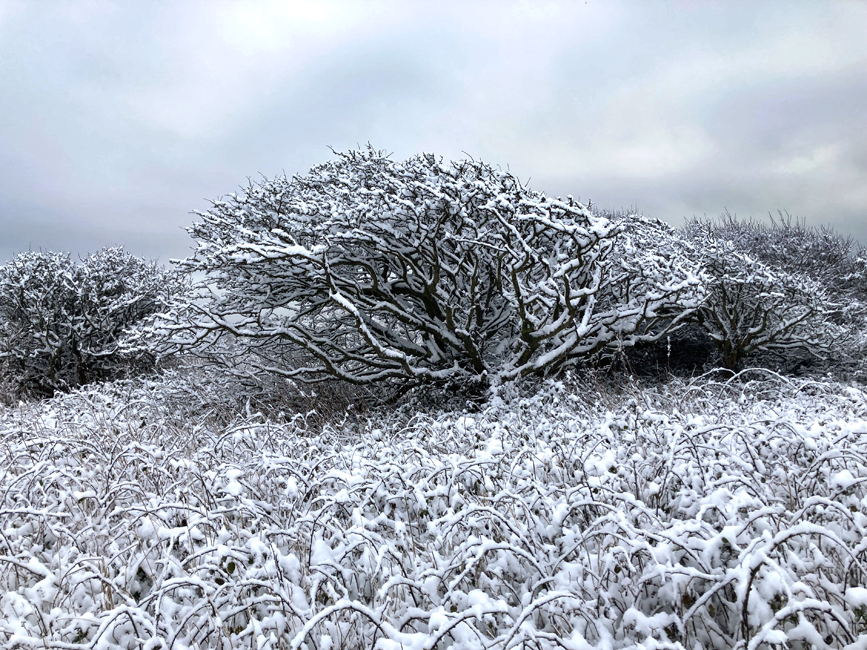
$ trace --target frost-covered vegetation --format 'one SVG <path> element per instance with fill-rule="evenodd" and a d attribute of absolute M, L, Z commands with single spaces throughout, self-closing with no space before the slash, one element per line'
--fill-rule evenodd
<path fill-rule="evenodd" d="M 750 375 L 719 383 L 706 378 L 648 388 L 548 382 L 532 395 L 497 400 L 478 412 L 415 413 L 405 409 L 323 426 L 300 414 L 277 421 L 251 411 L 222 422 L 213 414 L 189 412 L 198 383 L 118 384 L 7 410 L 0 426 L 4 462 L 0 482 L 0 636 L 6 647 L 291 648 L 774 648 L 867 648 L 867 396 L 860 390 L 832 384 Z"/>
<path fill-rule="evenodd" d="M 766 225 L 732 218 L 693 220 L 679 230 L 638 214 L 612 212 L 531 190 L 509 173 L 474 160 L 447 163 L 427 153 L 399 163 L 370 147 L 345 153 L 301 176 L 266 179 L 218 201 L 189 230 L 198 245 L 173 271 L 109 248 L 73 263 L 67 254 L 23 252 L 0 270 L 0 399 L 0 533 L 0 644 L 5 648 L 423 649 L 606 648 L 867 649 L 867 395 L 863 390 L 867 336 L 867 254 L 851 240 L 789 220 Z"/>
<path fill-rule="evenodd" d="M 696 313 L 696 319 L 717 350 L 720 364 L 733 371 L 743 366 L 745 359 L 758 353 L 777 353 L 777 363 L 808 358 L 832 361 L 832 365 L 857 365 L 863 358 L 863 342 L 867 309 L 867 255 L 852 239 L 843 237 L 826 228 L 812 228 L 792 219 L 772 220 L 770 225 L 752 220 L 740 221 L 727 212 L 716 220 L 692 219 L 681 230 L 681 238 L 691 244 L 707 275 L 707 298 Z"/>

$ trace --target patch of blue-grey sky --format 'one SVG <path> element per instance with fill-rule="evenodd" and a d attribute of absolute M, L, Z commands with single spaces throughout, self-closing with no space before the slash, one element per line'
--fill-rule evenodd
<path fill-rule="evenodd" d="M 166 259 L 188 255 L 192 242 L 182 228 L 194 220 L 189 210 L 207 208 L 207 200 L 234 190 L 249 176 L 302 172 L 329 157 L 328 144 L 341 150 L 369 141 L 401 158 L 426 150 L 454 159 L 466 153 L 507 167 L 548 194 L 572 194 L 607 207 L 638 206 L 643 212 L 678 225 L 685 216 L 730 212 L 760 218 L 779 208 L 867 241 L 867 5 L 863 2 L 662 3 L 648 2 L 266 2 L 40 3 L 0 0 L 0 262 L 25 249 L 67 250 L 77 254 L 120 243 L 135 253 Z"/>

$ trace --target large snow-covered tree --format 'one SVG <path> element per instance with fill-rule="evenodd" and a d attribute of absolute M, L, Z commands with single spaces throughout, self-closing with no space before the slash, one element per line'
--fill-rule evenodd
<path fill-rule="evenodd" d="M 31 251 L 19 254 L 0 270 L 0 366 L 20 393 L 49 394 L 98 380 L 109 379 L 140 370 L 149 365 L 151 357 L 144 350 L 130 356 L 119 349 L 125 331 L 138 323 L 146 316 L 167 308 L 169 300 L 185 283 L 179 275 L 150 261 L 130 255 L 121 248 L 105 248 L 75 263 L 68 254 Z"/>
<path fill-rule="evenodd" d="M 199 276 L 198 294 L 157 319 L 148 332 L 158 337 L 164 350 L 183 350 L 218 356 L 236 368 L 271 371 L 310 382 L 334 377 L 358 384 L 395 378 L 405 385 L 428 382 L 486 386 L 545 372 L 612 346 L 659 338 L 698 305 L 703 286 L 688 258 L 635 243 L 640 234 L 652 232 L 651 222 L 608 220 L 572 199 L 551 198 L 528 188 L 510 173 L 471 159 L 448 163 L 429 153 L 398 162 L 369 147 L 342 153 L 303 176 L 269 178 L 216 201 L 188 231 L 199 243 L 194 255 L 180 267 Z"/>

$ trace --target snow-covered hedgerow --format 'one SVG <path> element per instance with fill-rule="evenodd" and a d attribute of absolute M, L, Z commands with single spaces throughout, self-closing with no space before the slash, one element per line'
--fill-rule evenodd
<path fill-rule="evenodd" d="M 313 432 L 301 418 L 278 425 L 252 413 L 229 426 L 179 425 L 152 402 L 153 387 L 126 393 L 92 390 L 4 412 L 0 426 L 0 643 L 7 648 L 539 648 L 867 648 L 867 395 L 855 389 L 812 382 L 760 381 L 719 384 L 702 381 L 616 395 L 590 386 L 549 385 L 535 397 L 495 403 L 482 413 L 405 418 L 383 415 L 358 431 L 336 426 Z"/>

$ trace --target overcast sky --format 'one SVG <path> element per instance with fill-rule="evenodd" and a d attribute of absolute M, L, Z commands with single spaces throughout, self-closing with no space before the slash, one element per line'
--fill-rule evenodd
<path fill-rule="evenodd" d="M 445 1 L 247 2 L 65 2 L 0 0 L 0 263 L 26 249 L 66 250 L 78 255 L 112 244 L 163 261 L 188 255 L 194 243 L 183 229 L 195 219 L 190 213 L 258 175 L 304 172 L 331 156 L 328 146 L 343 150 L 367 141 L 401 159 L 425 150 L 453 159 L 467 154 L 509 168 L 536 189 L 555 195 L 570 194 L 606 207 L 634 207 L 678 226 L 685 216 L 730 212 L 760 218 L 781 208 L 814 224 L 827 223 L 867 244 L 867 1 L 761 2 L 504 2 Z"/>

